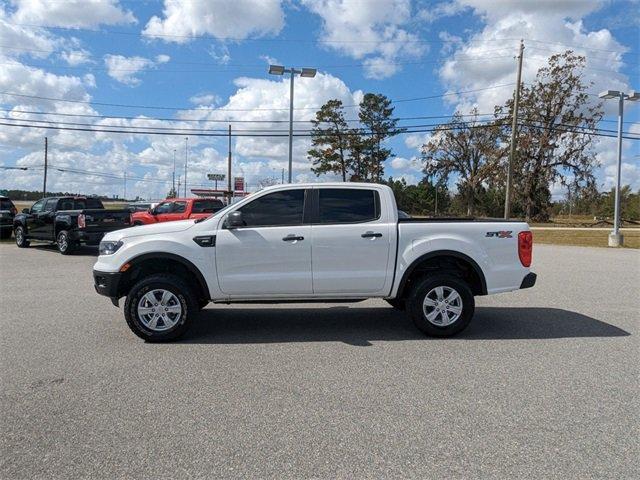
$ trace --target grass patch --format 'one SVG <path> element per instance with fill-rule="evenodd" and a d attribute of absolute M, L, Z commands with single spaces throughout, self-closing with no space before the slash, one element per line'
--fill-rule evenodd
<path fill-rule="evenodd" d="M 608 242 L 609 230 L 586 230 L 552 229 L 538 230 L 532 227 L 534 243 L 581 246 L 604 247 L 608 247 Z M 622 232 L 624 238 L 624 247 L 640 249 L 640 229 L 624 230 Z"/>

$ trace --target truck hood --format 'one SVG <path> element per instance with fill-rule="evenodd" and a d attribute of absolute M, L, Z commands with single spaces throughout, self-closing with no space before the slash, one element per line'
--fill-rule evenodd
<path fill-rule="evenodd" d="M 190 219 L 189 220 L 166 222 L 132 227 L 111 232 L 106 235 L 102 240 L 111 241 L 118 241 L 125 238 L 147 235 L 161 234 L 166 233 L 180 232 L 191 228 L 194 224 L 194 220 Z"/>

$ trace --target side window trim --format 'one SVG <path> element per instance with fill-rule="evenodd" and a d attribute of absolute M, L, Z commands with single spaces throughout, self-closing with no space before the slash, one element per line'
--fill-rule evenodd
<path fill-rule="evenodd" d="M 314 225 L 354 225 L 371 223 L 380 221 L 382 217 L 381 206 L 379 191 L 375 189 L 361 188 L 357 188 L 323 187 L 315 187 L 313 196 L 314 198 L 314 209 L 311 224 Z M 332 189 L 357 190 L 366 190 L 372 192 L 374 196 L 374 212 L 377 216 L 375 218 L 361 221 L 345 222 L 320 222 L 320 213 L 319 208 L 320 202 L 319 195 L 321 190 L 329 190 Z"/>

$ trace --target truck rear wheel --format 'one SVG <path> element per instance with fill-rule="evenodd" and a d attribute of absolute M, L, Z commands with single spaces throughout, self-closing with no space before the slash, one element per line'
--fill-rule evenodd
<path fill-rule="evenodd" d="M 16 245 L 20 248 L 25 248 L 29 247 L 30 243 L 27 239 L 26 234 L 25 228 L 21 226 L 17 226 L 15 230 L 15 237 Z"/>
<path fill-rule="evenodd" d="M 75 242 L 70 238 L 69 232 L 65 230 L 62 230 L 57 233 L 56 241 L 58 249 L 61 254 L 66 255 L 72 253 L 76 246 Z"/>
<path fill-rule="evenodd" d="M 408 311 L 416 326 L 427 335 L 438 337 L 447 337 L 455 335 L 465 329 L 473 317 L 475 306 L 474 298 L 469 285 L 461 279 L 451 274 L 439 274 L 425 278 L 416 284 L 407 300 Z"/>
<path fill-rule="evenodd" d="M 198 303 L 192 290 L 183 279 L 177 276 L 166 274 L 156 274 L 143 279 L 134 285 L 126 299 L 124 307 L 125 318 L 130 329 L 139 337 L 150 342 L 159 342 L 176 340 L 188 330 L 191 321 L 198 311 Z"/>

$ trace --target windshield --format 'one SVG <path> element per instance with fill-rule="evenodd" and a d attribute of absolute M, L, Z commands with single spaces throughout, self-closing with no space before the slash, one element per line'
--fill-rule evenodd
<path fill-rule="evenodd" d="M 0 209 L 5 210 L 9 210 L 13 208 L 13 204 L 12 204 L 11 200 L 7 199 L 0 199 Z"/>

